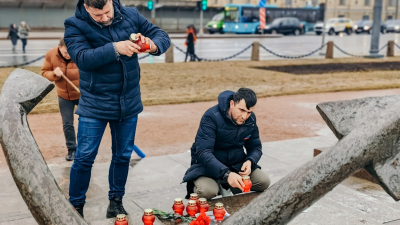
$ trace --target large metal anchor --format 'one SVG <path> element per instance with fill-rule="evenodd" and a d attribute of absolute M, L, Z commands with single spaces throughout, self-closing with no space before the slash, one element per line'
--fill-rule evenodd
<path fill-rule="evenodd" d="M 66 198 L 62 193 L 46 163 L 31 133 L 27 120 L 27 115 L 55 86 L 46 79 L 29 71 L 20 69 L 16 69 L 8 78 L 2 89 L 0 97 L 0 142 L 14 180 L 25 202 L 38 224 L 43 225 L 86 225 L 88 224 L 75 210 Z"/>
<path fill-rule="evenodd" d="M 340 183 L 358 170 L 364 168 L 376 179 L 387 193 L 396 201 L 400 200 L 400 96 L 389 96 L 385 97 L 375 97 L 345 101 L 321 103 L 317 105 L 317 109 L 330 128 L 340 141 L 328 151 L 325 151 L 304 165 L 294 171 L 273 185 L 267 190 L 227 219 L 223 224 L 228 225 L 244 224 L 249 225 L 271 225 L 286 224 L 300 213 L 318 200 Z"/>

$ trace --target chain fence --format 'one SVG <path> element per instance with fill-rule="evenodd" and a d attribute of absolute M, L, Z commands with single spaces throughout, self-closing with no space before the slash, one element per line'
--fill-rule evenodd
<path fill-rule="evenodd" d="M 395 45 L 398 46 L 396 47 L 400 49 L 400 47 L 396 42 Z"/>
<path fill-rule="evenodd" d="M 266 51 L 278 57 L 288 59 L 298 59 L 310 56 L 321 50 L 321 49 L 327 45 L 326 43 L 322 45 L 317 49 L 307 54 L 296 56 L 287 56 L 279 54 L 267 48 L 263 45 L 260 44 L 261 48 L 262 48 Z"/>
<path fill-rule="evenodd" d="M 349 56 L 356 57 L 364 57 L 364 55 L 356 55 L 349 53 L 345 51 L 335 44 L 334 43 L 334 47 L 344 54 Z"/>
<path fill-rule="evenodd" d="M 150 54 L 147 54 L 147 55 L 140 57 L 138 57 L 138 61 L 139 60 L 146 58 L 150 56 Z"/>
<path fill-rule="evenodd" d="M 238 52 L 237 53 L 227 57 L 216 59 L 211 59 L 201 58 L 196 55 L 194 56 L 200 61 L 225 61 L 233 58 L 236 57 L 246 51 L 253 46 L 252 45 L 251 43 L 249 46 L 248 46 L 242 50 Z M 175 45 L 174 45 L 176 49 L 183 53 L 184 54 L 186 54 L 186 51 L 182 50 L 182 49 Z"/>
<path fill-rule="evenodd" d="M 24 63 L 12 65 L 0 66 L 0 68 L 13 67 L 20 67 L 28 65 L 40 60 L 44 58 L 46 56 L 44 55 L 42 56 L 41 56 L 35 59 Z"/>

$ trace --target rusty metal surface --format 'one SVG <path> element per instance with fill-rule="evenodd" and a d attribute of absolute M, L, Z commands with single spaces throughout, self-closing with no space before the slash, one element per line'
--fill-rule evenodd
<path fill-rule="evenodd" d="M 2 89 L 0 97 L 0 141 L 10 170 L 14 180 L 25 202 L 38 224 L 43 225 L 57 224 L 58 225 L 84 225 L 88 223 L 78 214 L 60 190 L 39 149 L 31 133 L 27 119 L 27 114 L 54 88 L 53 84 L 43 77 L 26 70 L 16 69 L 12 73 L 7 80 Z"/>
<path fill-rule="evenodd" d="M 286 224 L 304 210 L 310 206 L 332 189 L 359 169 L 364 168 L 374 177 L 391 197 L 397 201 L 400 200 L 400 160 L 400 134 L 400 96 L 388 96 L 377 98 L 368 98 L 346 101 L 322 103 L 317 106 L 319 112 L 340 141 L 328 151 L 324 152 L 279 181 L 244 207 L 227 219 L 223 224 L 228 225 L 246 224 L 250 225 L 261 224 Z"/>

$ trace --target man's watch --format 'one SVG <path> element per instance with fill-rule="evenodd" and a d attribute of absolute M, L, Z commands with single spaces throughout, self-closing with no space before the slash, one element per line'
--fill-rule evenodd
<path fill-rule="evenodd" d="M 223 175 L 223 180 L 227 181 L 230 173 L 232 172 L 229 170 Z"/>

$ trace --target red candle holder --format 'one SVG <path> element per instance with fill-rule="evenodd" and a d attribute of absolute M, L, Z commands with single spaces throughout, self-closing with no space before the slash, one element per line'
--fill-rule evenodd
<path fill-rule="evenodd" d="M 136 37 L 136 34 L 134 33 L 132 33 L 129 38 L 131 42 L 135 43 L 137 45 L 141 48 L 139 51 L 140 52 L 145 52 L 147 50 L 151 49 L 151 43 L 147 44 L 146 43 L 142 43 L 141 39 Z"/>
<path fill-rule="evenodd" d="M 177 198 L 174 200 L 174 204 L 172 208 L 175 214 L 178 214 L 182 216 L 183 214 L 184 208 L 185 210 L 185 204 L 184 206 L 183 201 L 181 198 Z"/>
<path fill-rule="evenodd" d="M 199 211 L 195 200 L 189 200 L 188 202 L 188 206 L 186 208 L 187 214 L 192 217 L 195 217 L 195 214 L 199 212 L 197 211 Z"/>
<path fill-rule="evenodd" d="M 214 216 L 216 221 L 220 222 L 223 221 L 225 214 L 226 213 L 224 207 L 223 203 L 216 203 L 214 208 L 213 213 Z"/>
<path fill-rule="evenodd" d="M 127 222 L 126 215 L 124 214 L 118 214 L 116 218 L 115 225 L 128 225 L 128 220 Z"/>
<path fill-rule="evenodd" d="M 191 194 L 190 195 L 190 199 L 188 200 L 195 200 L 196 202 L 197 207 L 200 207 L 199 198 L 198 194 L 197 193 L 193 193 Z"/>
<path fill-rule="evenodd" d="M 145 225 L 153 225 L 153 224 L 155 220 L 155 216 L 153 214 L 153 210 L 151 209 L 145 209 L 144 212 L 144 216 L 143 214 L 142 220 L 144 224 Z"/>
<path fill-rule="evenodd" d="M 200 198 L 199 201 L 200 206 L 199 209 L 200 213 L 203 212 L 207 212 L 209 209 L 209 205 L 206 198 Z"/>
<path fill-rule="evenodd" d="M 244 189 L 243 192 L 250 192 L 251 186 L 252 188 L 252 183 L 250 179 L 250 176 L 242 176 L 242 178 L 244 185 L 245 185 L 243 189 Z"/>

